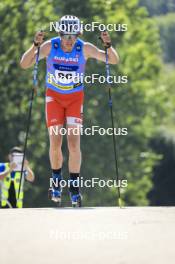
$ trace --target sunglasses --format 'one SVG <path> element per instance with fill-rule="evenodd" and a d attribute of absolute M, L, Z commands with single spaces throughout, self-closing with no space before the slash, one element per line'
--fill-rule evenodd
<path fill-rule="evenodd" d="M 75 40 L 78 36 L 77 35 L 65 34 L 60 34 L 61 38 L 65 39 L 66 40 Z"/>

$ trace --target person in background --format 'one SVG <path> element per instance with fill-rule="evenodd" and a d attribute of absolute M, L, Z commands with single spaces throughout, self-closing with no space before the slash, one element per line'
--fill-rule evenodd
<path fill-rule="evenodd" d="M 23 202 L 24 194 L 23 189 L 24 183 L 24 179 L 30 182 L 33 182 L 35 178 L 34 174 L 32 170 L 29 165 L 29 163 L 25 158 L 24 165 L 24 176 L 21 183 L 21 188 L 18 200 L 19 183 L 20 184 L 21 171 L 18 171 L 14 169 L 17 168 L 17 164 L 14 161 L 14 156 L 17 155 L 23 154 L 23 152 L 21 148 L 17 147 L 13 147 L 10 151 L 8 156 L 9 162 L 4 163 L 0 163 L 0 176 L 1 192 L 0 197 L 1 195 L 1 208 L 22 208 L 23 206 Z"/>

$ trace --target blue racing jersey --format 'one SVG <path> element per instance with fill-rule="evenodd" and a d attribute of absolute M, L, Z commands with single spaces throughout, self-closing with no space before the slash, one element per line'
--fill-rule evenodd
<path fill-rule="evenodd" d="M 80 91 L 84 88 L 83 82 L 83 78 L 85 70 L 85 66 L 86 62 L 83 52 L 83 47 L 84 43 L 81 39 L 77 39 L 71 52 L 64 52 L 61 48 L 61 40 L 59 36 L 55 38 L 51 39 L 51 50 L 49 55 L 46 60 L 47 64 L 46 83 L 46 87 L 55 91 L 64 94 L 68 94 Z"/>

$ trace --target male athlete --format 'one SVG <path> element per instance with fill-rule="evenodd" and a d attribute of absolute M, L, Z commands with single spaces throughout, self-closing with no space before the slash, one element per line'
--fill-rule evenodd
<path fill-rule="evenodd" d="M 99 49 L 91 43 L 85 42 L 78 38 L 82 33 L 80 20 L 76 17 L 71 15 L 66 15 L 61 18 L 59 22 L 59 36 L 51 39 L 43 43 L 44 32 L 37 32 L 35 36 L 34 41 L 30 49 L 27 50 L 22 57 L 20 64 L 23 69 L 26 69 L 30 67 L 35 63 L 37 50 L 40 45 L 40 59 L 46 58 L 47 67 L 46 80 L 46 121 L 49 133 L 50 145 L 50 149 L 49 153 L 52 172 L 53 181 L 58 182 L 57 186 L 52 186 L 49 190 L 50 199 L 56 202 L 61 202 L 61 187 L 59 184 L 62 178 L 62 174 L 61 172 L 63 163 L 62 144 L 62 137 L 61 133 L 50 133 L 50 127 L 55 129 L 51 131 L 59 131 L 63 126 L 66 120 L 67 129 L 69 132 L 67 135 L 67 139 L 69 154 L 69 160 L 68 164 L 70 176 L 70 197 L 73 206 L 81 206 L 81 195 L 78 186 L 75 184 L 80 176 L 81 157 L 80 142 L 80 134 L 74 133 L 73 128 L 82 126 L 82 117 L 84 94 L 83 90 L 84 86 L 82 80 L 75 77 L 84 74 L 86 62 L 89 58 L 93 58 L 105 62 L 105 52 Z M 104 46 L 108 48 L 108 60 L 110 64 L 117 64 L 119 61 L 119 56 L 112 46 L 110 37 L 108 32 L 101 32 L 101 38 L 104 44 Z"/>

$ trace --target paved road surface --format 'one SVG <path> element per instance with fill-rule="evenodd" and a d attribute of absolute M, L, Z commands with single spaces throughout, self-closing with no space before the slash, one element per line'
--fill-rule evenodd
<path fill-rule="evenodd" d="M 113 207 L 103 208 L 90 208 L 74 209 L 70 208 L 60 209 L 52 208 L 30 209 L 0 209 L 0 263 L 4 264 L 92 264 L 96 263 L 101 264 L 175 264 L 175 207 L 131 207 L 122 209 Z"/>

